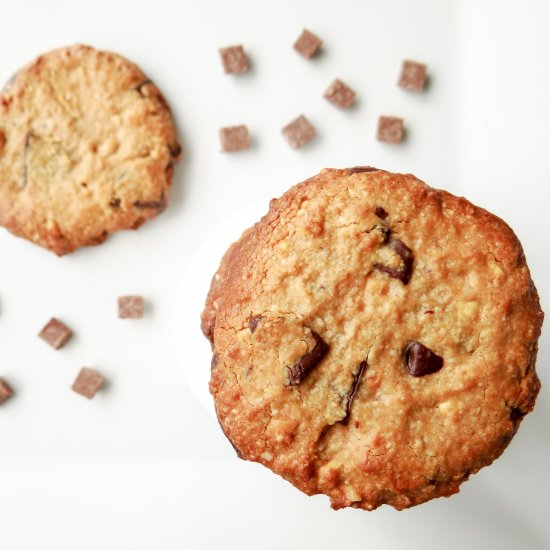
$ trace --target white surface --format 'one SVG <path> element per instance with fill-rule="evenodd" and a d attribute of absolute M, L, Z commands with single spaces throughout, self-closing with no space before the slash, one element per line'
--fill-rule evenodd
<path fill-rule="evenodd" d="M 274 196 L 326 166 L 367 164 L 414 173 L 429 183 L 463 195 L 504 217 L 521 238 L 545 310 L 550 310 L 548 138 L 550 83 L 548 69 L 550 4 L 545 1 L 387 1 L 358 2 L 281 1 L 269 3 L 241 1 L 157 2 L 11 2 L 2 8 L 0 40 L 0 82 L 42 51 L 78 41 L 117 51 L 137 62 L 165 93 L 174 110 L 187 156 L 177 169 L 169 210 L 139 231 L 116 235 L 100 246 L 61 259 L 0 230 L 0 375 L 12 381 L 18 396 L 0 409 L 0 545 L 7 550 L 43 548 L 68 549 L 294 548 L 381 547 L 387 549 L 550 548 L 550 528 L 545 510 L 546 493 L 550 488 L 550 407 L 547 368 L 550 346 L 546 332 L 541 341 L 538 367 L 543 385 L 535 413 L 528 416 L 504 457 L 466 482 L 460 494 L 401 513 L 386 508 L 370 514 L 354 510 L 331 512 L 324 497 L 307 498 L 260 466 L 238 461 L 213 419 L 194 395 L 193 378 L 182 374 L 209 368 L 208 344 L 199 336 L 196 297 L 208 284 L 195 288 L 196 275 L 217 262 L 219 251 L 247 225 L 224 220 Z M 433 81 L 426 95 L 407 94 L 394 85 L 402 58 L 427 61 Z M 318 127 L 319 139 L 299 152 L 290 149 L 280 135 L 280 127 L 302 112 Z M 250 153 L 219 155 L 218 127 L 247 122 L 256 143 Z M 96 367 L 111 380 L 108 390 L 89 402 L 68 390 L 81 365 Z M 404 116 L 410 139 L 400 147 L 387 146 L 374 141 L 376 118 L 380 113 Z M 235 77 L 223 75 L 216 48 L 242 42 L 254 65 L 251 74 Z M 62 350 L 54 352 L 35 336 L 52 314 L 74 327 L 77 336 Z M 334 109 L 321 95 L 335 76 L 358 91 L 358 105 L 347 113 Z M 147 316 L 138 322 L 116 320 L 116 295 L 141 292 L 148 300 Z M 322 57 L 306 63 L 290 47 L 305 25 L 325 40 Z M 173 310 L 195 292 L 189 306 Z M 183 343 L 196 339 L 187 354 Z M 213 259 L 205 254 L 211 241 Z"/>

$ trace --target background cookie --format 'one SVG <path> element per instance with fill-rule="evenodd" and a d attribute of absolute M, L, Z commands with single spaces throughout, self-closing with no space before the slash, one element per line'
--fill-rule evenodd
<path fill-rule="evenodd" d="M 211 389 L 222 428 L 243 458 L 263 463 L 308 494 L 326 493 L 335 508 L 352 506 L 371 510 L 385 503 L 400 509 L 457 492 L 461 482 L 499 456 L 512 438 L 523 416 L 531 410 L 540 386 L 534 366 L 543 316 L 520 243 L 505 222 L 463 199 L 429 187 L 412 176 L 365 168 L 325 170 L 272 201 L 269 213 L 230 248 L 214 278 L 202 318 L 203 331 L 213 345 Z"/>
<path fill-rule="evenodd" d="M 99 51 L 87 46 L 77 45 L 48 52 L 17 73 L 5 87 L 0 96 L 0 223 L 15 234 L 24 237 L 61 255 L 72 251 L 81 246 L 99 244 L 111 233 L 120 229 L 135 229 L 165 208 L 174 165 L 181 153 L 169 107 L 158 89 L 136 65 L 116 54 Z"/>

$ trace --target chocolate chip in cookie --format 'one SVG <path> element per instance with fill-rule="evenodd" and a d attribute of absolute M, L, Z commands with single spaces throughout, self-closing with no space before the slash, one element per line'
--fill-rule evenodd
<path fill-rule="evenodd" d="M 387 218 L 389 214 L 388 213 L 384 208 L 378 205 L 375 208 L 375 212 L 376 216 L 383 220 Z"/>
<path fill-rule="evenodd" d="M 416 341 L 414 341 L 409 343 L 405 351 L 405 361 L 407 369 L 410 375 L 414 377 L 419 377 L 434 373 L 440 370 L 443 367 L 444 359 L 436 354 L 421 343 Z"/>
<path fill-rule="evenodd" d="M 259 315 L 250 318 L 248 322 L 248 327 L 251 333 L 254 333 L 256 330 L 263 317 Z"/>
<path fill-rule="evenodd" d="M 379 263 L 375 263 L 373 267 L 377 270 L 387 274 L 388 275 L 393 278 L 399 279 L 405 286 L 409 283 L 412 272 L 414 257 L 411 249 L 400 240 L 398 239 L 392 239 L 390 245 L 397 254 L 402 259 L 402 265 L 399 267 L 392 267 Z"/>
<path fill-rule="evenodd" d="M 347 424 L 349 420 L 351 409 L 360 384 L 363 377 L 364 373 L 368 366 L 367 360 L 361 361 L 353 375 L 353 383 L 349 394 L 346 398 L 346 407 L 345 416 L 342 421 L 342 423 Z"/>
<path fill-rule="evenodd" d="M 329 350 L 328 344 L 324 341 L 322 337 L 314 331 L 311 331 L 315 344 L 313 348 L 311 349 L 292 366 L 287 368 L 287 382 L 289 386 L 294 386 L 299 384 L 304 380 L 311 370 L 317 366 L 322 360 Z"/>

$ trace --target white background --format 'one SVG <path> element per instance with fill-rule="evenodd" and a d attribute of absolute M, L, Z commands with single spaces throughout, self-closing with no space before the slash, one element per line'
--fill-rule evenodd
<path fill-rule="evenodd" d="M 550 487 L 550 391 L 548 333 L 541 338 L 538 368 L 543 385 L 535 413 L 528 416 L 505 455 L 466 483 L 460 494 L 399 513 L 386 508 L 370 513 L 356 510 L 330 511 L 326 497 L 308 498 L 259 465 L 239 461 L 204 405 L 207 387 L 196 382 L 208 378 L 209 349 L 199 332 L 197 315 L 209 278 L 222 250 L 247 225 L 252 205 L 261 204 L 323 168 L 367 164 L 415 174 L 432 185 L 463 195 L 506 219 L 521 239 L 545 310 L 550 311 L 548 124 L 550 120 L 550 81 L 548 71 L 550 4 L 546 1 L 286 1 L 118 2 L 21 1 L 3 3 L 0 24 L 0 82 L 41 52 L 78 41 L 121 53 L 136 62 L 162 88 L 173 108 L 186 154 L 178 168 L 167 212 L 138 231 L 112 236 L 105 244 L 61 258 L 0 230 L 0 375 L 10 381 L 18 394 L 0 410 L 0 546 L 1 550 L 38 549 L 272 549 L 377 547 L 387 549 L 548 549 L 550 541 L 546 496 Z M 427 62 L 432 82 L 426 94 L 408 94 L 394 85 L 404 57 Z M 291 150 L 280 135 L 281 127 L 302 112 L 317 126 L 319 138 L 300 151 Z M 242 123 L 249 125 L 254 144 L 250 152 L 232 155 L 219 154 L 218 127 Z M 68 390 L 82 365 L 95 367 L 109 378 L 109 387 L 90 402 Z M 223 75 L 216 48 L 242 42 L 254 66 L 250 74 L 234 77 Z M 409 139 L 400 146 L 384 145 L 373 139 L 378 114 L 404 116 Z M 52 314 L 65 321 L 77 334 L 65 348 L 55 352 L 35 336 Z M 358 91 L 357 106 L 346 112 L 336 110 L 321 95 L 336 76 Z M 147 298 L 147 316 L 138 322 L 116 319 L 116 296 L 139 292 Z M 290 47 L 304 26 L 324 39 L 323 55 L 305 62 Z"/>

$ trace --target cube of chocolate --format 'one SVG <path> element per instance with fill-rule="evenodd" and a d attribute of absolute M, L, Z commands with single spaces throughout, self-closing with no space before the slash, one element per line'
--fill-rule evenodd
<path fill-rule="evenodd" d="M 64 346 L 72 335 L 72 330 L 55 318 L 53 318 L 43 327 L 38 336 L 45 341 L 56 350 Z"/>
<path fill-rule="evenodd" d="M 399 86 L 409 91 L 420 92 L 424 91 L 427 75 L 427 66 L 424 64 L 409 60 L 403 61 L 401 74 L 398 83 Z"/>
<path fill-rule="evenodd" d="M 239 125 L 237 126 L 221 128 L 219 132 L 222 152 L 235 152 L 249 149 L 250 145 L 249 134 L 248 129 L 246 125 Z"/>
<path fill-rule="evenodd" d="M 93 369 L 83 367 L 80 371 L 71 389 L 77 393 L 91 400 L 104 383 L 104 378 L 100 373 Z"/>
<path fill-rule="evenodd" d="M 304 115 L 300 115 L 282 129 L 282 133 L 290 145 L 293 149 L 298 149 L 313 139 L 316 135 L 316 131 L 312 124 L 307 119 Z"/>
<path fill-rule="evenodd" d="M 380 141 L 395 144 L 399 143 L 402 141 L 404 133 L 403 119 L 401 118 L 390 116 L 380 116 L 378 122 L 377 139 Z"/>
<path fill-rule="evenodd" d="M 354 101 L 356 96 L 355 92 L 339 79 L 335 79 L 327 89 L 324 94 L 324 97 L 330 102 L 337 107 L 344 109 L 348 108 Z"/>
<path fill-rule="evenodd" d="M 245 53 L 242 45 L 228 47 L 219 49 L 220 54 L 224 70 L 226 74 L 241 74 L 249 71 L 250 67 L 249 61 Z"/>
<path fill-rule="evenodd" d="M 1 405 L 9 399 L 14 393 L 12 389 L 6 381 L 0 378 L 0 405 Z"/>
<path fill-rule="evenodd" d="M 128 296 L 122 296 L 118 298 L 118 317 L 122 319 L 135 319 L 142 318 L 144 314 L 144 304 L 143 297 L 138 295 L 130 295 Z"/>
<path fill-rule="evenodd" d="M 294 49 L 301 55 L 306 59 L 309 59 L 317 53 L 323 42 L 314 34 L 306 29 L 305 28 L 299 37 L 294 44 Z"/>

